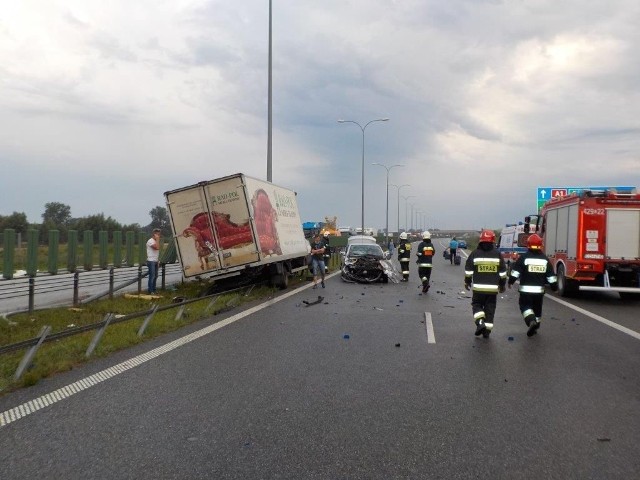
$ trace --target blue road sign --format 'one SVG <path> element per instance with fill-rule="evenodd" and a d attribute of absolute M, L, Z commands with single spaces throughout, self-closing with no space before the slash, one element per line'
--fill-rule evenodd
<path fill-rule="evenodd" d="M 585 187 L 537 187 L 537 208 L 539 209 L 545 203 L 552 198 L 569 195 L 573 193 L 580 193 L 584 190 L 599 190 L 614 189 L 621 192 L 633 190 L 636 187 L 630 186 L 618 186 L 614 187 L 598 186 L 589 186 Z"/>

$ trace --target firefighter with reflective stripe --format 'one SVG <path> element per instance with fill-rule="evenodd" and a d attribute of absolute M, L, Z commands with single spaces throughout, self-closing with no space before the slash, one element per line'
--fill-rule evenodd
<path fill-rule="evenodd" d="M 527 336 L 531 337 L 536 334 L 540 325 L 543 301 L 545 292 L 545 285 L 549 284 L 552 290 L 557 291 L 557 279 L 552 264 L 542 251 L 542 239 L 536 234 L 532 234 L 527 241 L 528 251 L 521 255 L 512 267 L 508 282 L 509 289 L 517 281 L 519 281 L 519 307 L 528 329 Z"/>
<path fill-rule="evenodd" d="M 329 271 L 328 267 L 331 256 L 331 250 L 329 237 L 329 233 L 325 231 L 323 234 L 323 240 L 325 248 L 324 254 L 323 256 L 325 267 L 325 272 Z"/>
<path fill-rule="evenodd" d="M 417 252 L 417 260 L 419 277 L 422 283 L 422 293 L 427 293 L 430 287 L 430 278 L 432 270 L 432 259 L 436 252 L 431 240 L 431 235 L 429 231 L 424 231 L 422 234 L 422 242 L 418 245 Z"/>
<path fill-rule="evenodd" d="M 475 336 L 482 334 L 484 338 L 488 338 L 492 330 L 497 300 L 497 294 L 504 292 L 507 279 L 507 274 L 505 264 L 495 245 L 495 232 L 486 229 L 480 234 L 478 248 L 471 253 L 465 262 L 465 289 L 473 290 L 471 303 L 474 321 L 476 326 Z"/>
<path fill-rule="evenodd" d="M 409 267 L 411 248 L 411 244 L 408 240 L 408 236 L 406 232 L 402 232 L 399 236 L 398 254 L 398 258 L 400 265 L 400 267 L 403 277 L 400 281 L 403 282 L 407 282 L 409 279 Z"/>

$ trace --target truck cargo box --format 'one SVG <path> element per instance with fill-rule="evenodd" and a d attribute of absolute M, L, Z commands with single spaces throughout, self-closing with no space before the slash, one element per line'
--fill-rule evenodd
<path fill-rule="evenodd" d="M 304 267 L 306 256 L 310 249 L 308 241 L 304 238 L 295 192 L 276 185 L 240 174 L 212 180 L 165 192 L 167 207 L 176 243 L 177 253 L 181 264 L 184 277 L 227 275 L 249 268 L 259 268 L 278 263 L 277 268 L 272 269 L 272 273 L 290 273 Z"/>

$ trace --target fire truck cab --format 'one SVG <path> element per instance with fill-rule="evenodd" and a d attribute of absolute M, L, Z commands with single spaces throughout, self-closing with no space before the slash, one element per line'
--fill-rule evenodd
<path fill-rule="evenodd" d="M 602 190 L 586 190 L 563 197 L 556 197 L 543 205 L 539 215 L 527 217 L 525 221 L 525 232 L 530 223 L 536 225 L 543 240 L 543 249 L 554 267 L 558 278 L 558 291 L 561 296 L 570 296 L 578 291 L 617 291 L 621 298 L 640 298 L 640 194 L 635 190 L 619 192 L 614 189 Z"/>

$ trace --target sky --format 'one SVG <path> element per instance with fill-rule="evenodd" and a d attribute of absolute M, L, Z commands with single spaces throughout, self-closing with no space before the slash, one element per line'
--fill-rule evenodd
<path fill-rule="evenodd" d="M 272 183 L 297 191 L 302 221 L 320 221 L 336 215 L 339 226 L 361 226 L 364 139 L 364 221 L 366 227 L 385 228 L 395 231 L 400 227 L 456 229 L 498 228 L 536 212 L 538 187 L 569 186 L 640 186 L 640 1 L 628 0 L 273 0 L 273 78 Z M 0 0 L 0 216 L 23 211 L 31 222 L 40 222 L 46 202 L 69 204 L 73 218 L 102 213 L 124 224 L 149 224 L 151 208 L 166 205 L 163 192 L 239 172 L 267 180 L 268 62 L 269 0 Z"/>

